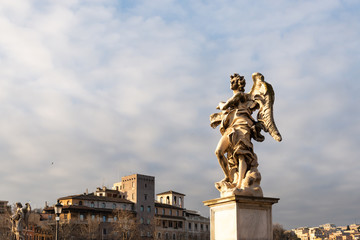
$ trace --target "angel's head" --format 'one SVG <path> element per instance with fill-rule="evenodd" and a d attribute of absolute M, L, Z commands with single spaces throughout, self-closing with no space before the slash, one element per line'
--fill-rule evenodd
<path fill-rule="evenodd" d="M 242 92 L 246 91 L 244 90 L 246 82 L 244 76 L 240 76 L 238 73 L 234 73 L 234 75 L 231 75 L 230 78 L 230 88 L 233 90 L 238 90 Z"/>
<path fill-rule="evenodd" d="M 16 205 L 17 208 L 22 208 L 22 204 L 19 202 L 17 202 Z"/>

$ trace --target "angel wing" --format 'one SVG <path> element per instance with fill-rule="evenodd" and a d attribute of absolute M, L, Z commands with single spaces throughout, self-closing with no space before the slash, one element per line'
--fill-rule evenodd
<path fill-rule="evenodd" d="M 253 73 L 252 76 L 254 83 L 250 92 L 251 98 L 259 104 L 259 111 L 257 117 L 258 122 L 261 123 L 261 126 L 264 131 L 269 133 L 275 140 L 280 142 L 282 139 L 281 135 L 276 126 L 273 116 L 273 104 L 275 99 L 275 95 L 272 86 L 268 83 L 264 81 L 264 76 L 260 73 Z"/>
<path fill-rule="evenodd" d="M 31 207 L 29 203 L 26 203 L 24 209 L 23 207 L 24 218 L 25 226 L 28 227 L 30 212 L 31 214 Z"/>

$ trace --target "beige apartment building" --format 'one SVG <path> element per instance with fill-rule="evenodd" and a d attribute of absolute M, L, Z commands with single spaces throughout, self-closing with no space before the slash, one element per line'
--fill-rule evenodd
<path fill-rule="evenodd" d="M 180 193 L 173 191 L 168 191 L 158 194 L 157 195 L 157 200 L 155 203 L 155 217 L 156 221 L 155 230 L 155 239 L 184 239 L 205 240 L 210 239 L 210 220 L 200 215 L 197 211 L 187 210 L 185 207 L 185 194 Z"/>
<path fill-rule="evenodd" d="M 136 213 L 137 221 L 140 225 L 140 235 L 144 238 L 152 238 L 154 230 L 153 226 L 154 218 L 155 178 L 156 177 L 138 174 L 133 174 L 133 175 L 122 177 L 120 182 L 113 184 L 113 190 L 118 191 L 122 195 L 128 200 L 134 203 L 134 210 Z"/>
<path fill-rule="evenodd" d="M 210 239 L 210 219 L 202 216 L 197 212 L 185 208 L 185 194 L 173 191 L 169 191 L 157 194 L 155 199 L 155 177 L 139 174 L 133 174 L 133 175 L 122 177 L 120 182 L 114 183 L 111 190 L 105 187 L 97 188 L 95 192 L 91 193 L 86 192 L 81 194 L 58 198 L 58 200 L 63 206 L 63 210 L 61 217 L 61 222 L 73 222 L 77 224 L 88 224 L 90 219 L 101 222 L 99 231 L 102 239 L 107 240 L 114 239 L 114 224 L 122 220 L 116 214 L 120 209 L 133 214 L 136 220 L 138 234 L 141 239 L 194 240 L 206 240 Z M 43 210 L 48 216 L 47 221 L 54 221 L 54 211 L 53 207 L 47 207 Z"/>

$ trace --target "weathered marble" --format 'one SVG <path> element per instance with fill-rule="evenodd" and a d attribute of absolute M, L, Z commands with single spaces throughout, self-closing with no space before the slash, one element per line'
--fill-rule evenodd
<path fill-rule="evenodd" d="M 24 240 L 27 238 L 26 237 L 23 232 L 24 228 L 27 228 L 28 226 L 28 221 L 31 210 L 31 207 L 29 203 L 26 203 L 24 208 L 23 208 L 21 203 L 19 202 L 15 204 L 17 208 L 14 215 L 11 216 L 12 228 L 12 233 L 15 237 L 16 240 Z"/>
<path fill-rule="evenodd" d="M 279 198 L 268 198 L 244 196 L 232 196 L 204 201 L 205 205 L 210 207 L 211 235 L 210 240 L 273 240 L 272 225 L 272 205 L 278 202 Z"/>
<path fill-rule="evenodd" d="M 277 141 L 281 141 L 282 138 L 275 124 L 273 117 L 273 107 L 275 96 L 272 86 L 268 83 L 264 81 L 264 76 L 260 73 L 253 73 L 252 78 L 254 83 L 250 92 L 245 94 L 245 77 L 238 74 L 230 75 L 230 87 L 234 95 L 225 102 L 220 102 L 217 108 L 221 111 L 210 116 L 211 127 L 215 128 L 220 125 L 220 132 L 222 136 L 219 141 L 215 151 L 217 157 L 225 177 L 220 181 L 215 183 L 215 187 L 219 190 L 222 197 L 237 195 L 253 196 L 262 197 L 263 193 L 260 185 L 261 175 L 258 169 L 258 162 L 257 157 L 253 150 L 252 139 L 261 142 L 265 139 L 260 130 L 267 132 Z M 253 112 L 258 110 L 257 121 L 252 116 Z"/>

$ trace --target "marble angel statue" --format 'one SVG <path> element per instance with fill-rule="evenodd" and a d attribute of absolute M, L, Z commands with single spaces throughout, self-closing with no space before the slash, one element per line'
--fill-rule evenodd
<path fill-rule="evenodd" d="M 253 150 L 252 139 L 261 142 L 265 139 L 260 130 L 263 130 L 269 133 L 275 140 L 280 142 L 282 138 L 274 122 L 273 115 L 274 92 L 271 85 L 264 81 L 264 76 L 259 73 L 253 73 L 252 78 L 254 83 L 250 92 L 245 94 L 245 78 L 236 73 L 230 77 L 230 87 L 233 92 L 233 96 L 225 102 L 220 102 L 217 107 L 221 112 L 212 114 L 210 117 L 211 127 L 215 128 L 220 125 L 220 131 L 222 135 L 216 148 L 215 153 L 225 176 L 223 180 L 215 183 L 216 188 L 220 191 L 222 197 L 234 195 L 241 195 L 262 197 L 263 195 L 260 185 L 261 177 L 258 167 L 257 157 Z M 258 110 L 256 121 L 252 116 L 252 113 Z"/>
<path fill-rule="evenodd" d="M 25 236 L 23 232 L 24 228 L 28 228 L 29 214 L 30 216 L 31 211 L 31 207 L 29 203 L 24 204 L 27 205 L 23 208 L 21 203 L 19 202 L 17 203 L 16 204 L 16 208 L 17 208 L 14 215 L 11 216 L 12 226 L 12 233 L 14 234 L 14 238 L 17 240 L 25 240 L 26 237 Z"/>

